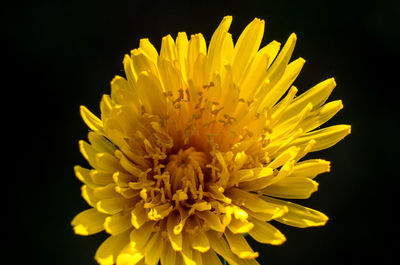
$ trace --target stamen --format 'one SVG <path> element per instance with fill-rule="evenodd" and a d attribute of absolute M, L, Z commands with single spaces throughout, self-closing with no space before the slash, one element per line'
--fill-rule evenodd
<path fill-rule="evenodd" d="M 185 91 L 187 98 L 188 102 L 192 101 L 191 100 L 189 89 L 185 89 Z"/>
<path fill-rule="evenodd" d="M 181 101 L 184 97 L 184 93 L 183 89 L 180 89 L 178 90 L 179 94 L 178 98 L 171 102 L 174 104 L 175 104 Z"/>
<path fill-rule="evenodd" d="M 201 104 L 202 104 L 203 98 L 203 93 L 201 92 L 198 93 L 199 95 L 200 96 L 198 101 L 194 108 L 195 109 L 199 109 Z"/>
<path fill-rule="evenodd" d="M 209 84 L 210 85 L 203 85 L 204 90 L 205 89 L 208 89 L 214 86 L 215 86 L 214 82 L 211 81 Z"/>
<path fill-rule="evenodd" d="M 225 107 L 220 107 L 222 108 L 216 109 L 211 111 L 211 114 L 216 115 Z"/>

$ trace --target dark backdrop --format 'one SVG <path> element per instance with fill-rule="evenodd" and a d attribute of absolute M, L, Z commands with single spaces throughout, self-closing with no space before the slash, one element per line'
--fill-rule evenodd
<path fill-rule="evenodd" d="M 161 38 L 168 33 L 175 37 L 180 30 L 190 34 L 202 32 L 208 41 L 224 15 L 233 15 L 234 20 L 230 31 L 235 39 L 247 24 L 255 17 L 267 20 L 263 45 L 273 40 L 284 43 L 291 32 L 297 32 L 298 40 L 293 58 L 304 57 L 307 62 L 295 84 L 302 91 L 333 75 L 338 85 L 330 99 L 342 99 L 345 107 L 329 124 L 352 123 L 352 134 L 333 148 L 312 155 L 332 161 L 332 172 L 319 176 L 320 188 L 311 198 L 300 203 L 324 212 L 331 218 L 325 227 L 301 229 L 277 225 L 289 240 L 280 247 L 252 244 L 260 254 L 260 264 L 360 264 L 371 261 L 380 264 L 390 264 L 398 249 L 396 213 L 398 209 L 397 185 L 399 176 L 395 160 L 399 148 L 398 93 L 399 49 L 400 44 L 398 16 L 400 8 L 394 1 L 239 1 L 187 1 L 180 3 L 169 1 L 62 1 L 38 0 L 25 3 L 18 2 L 2 4 L 0 17 L 2 50 L 2 130 L 5 131 L 3 169 L 2 215 L 7 255 L 13 258 L 12 264 L 95 264 L 93 257 L 96 249 L 106 236 L 102 233 L 88 237 L 75 236 L 69 223 L 75 214 L 88 207 L 80 196 L 80 182 L 74 177 L 73 168 L 75 164 L 87 165 L 78 150 L 78 140 L 86 138 L 88 130 L 79 117 L 79 105 L 86 105 L 97 114 L 101 95 L 109 92 L 109 83 L 115 74 L 122 74 L 122 57 L 138 45 L 140 38 L 147 37 L 159 48 Z"/>

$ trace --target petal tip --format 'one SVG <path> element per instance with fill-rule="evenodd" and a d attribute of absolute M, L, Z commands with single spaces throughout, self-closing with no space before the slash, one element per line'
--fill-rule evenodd
<path fill-rule="evenodd" d="M 79 224 L 74 226 L 73 227 L 74 233 L 78 235 L 82 235 L 84 236 L 89 235 L 88 230 L 83 225 Z"/>
<path fill-rule="evenodd" d="M 224 16 L 222 21 L 232 21 L 233 17 L 232 15 L 228 15 Z"/>
<path fill-rule="evenodd" d="M 332 83 L 333 87 L 336 87 L 337 84 L 335 79 L 336 78 L 332 77 L 328 80 Z"/>

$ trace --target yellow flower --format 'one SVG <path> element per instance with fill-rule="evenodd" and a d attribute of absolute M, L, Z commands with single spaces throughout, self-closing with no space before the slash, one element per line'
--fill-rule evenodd
<path fill-rule="evenodd" d="M 308 153 L 331 147 L 350 133 L 350 125 L 339 125 L 318 129 L 342 108 L 341 100 L 325 103 L 336 84 L 333 78 L 323 81 L 296 98 L 297 89 L 292 85 L 305 61 L 301 57 L 289 63 L 296 41 L 296 35 L 292 34 L 279 53 L 280 43 L 274 41 L 259 50 L 264 30 L 264 21 L 256 18 L 246 27 L 235 44 L 228 32 L 232 19 L 229 15 L 221 21 L 208 46 L 202 34 L 195 34 L 188 40 L 186 33 L 180 32 L 175 40 L 170 35 L 163 37 L 160 54 L 147 39 L 141 39 L 139 48 L 132 50 L 130 56 L 126 55 L 123 61 L 126 77 L 116 76 L 111 83 L 111 96 L 105 94 L 100 102 L 101 118 L 97 117 L 82 105 L 81 110 L 82 118 L 91 130 L 88 136 L 90 142 L 79 141 L 80 151 L 93 169 L 75 167 L 76 176 L 83 182 L 82 196 L 92 208 L 79 213 L 72 222 L 75 232 L 81 235 L 89 235 L 105 230 L 110 235 L 97 250 L 95 258 L 100 264 L 158 264 L 160 259 L 162 265 L 187 264 L 221 264 L 217 254 L 224 258 L 229 264 L 257 264 L 258 253 L 252 250 L 242 234 L 247 233 L 258 242 L 276 245 L 281 244 L 287 239 L 269 222 L 273 220 L 295 227 L 323 226 L 328 219 L 323 213 L 281 199 L 307 199 L 319 186 L 314 177 L 330 170 L 330 162 L 319 159 L 300 160 Z"/>

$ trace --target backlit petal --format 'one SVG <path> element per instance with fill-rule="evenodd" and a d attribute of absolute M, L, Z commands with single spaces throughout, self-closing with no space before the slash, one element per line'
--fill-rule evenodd
<path fill-rule="evenodd" d="M 233 253 L 237 255 L 239 258 L 244 259 L 251 259 L 256 258 L 258 257 L 258 253 L 253 251 L 244 238 L 243 235 L 239 234 L 234 234 L 228 230 L 227 229 L 224 233 L 225 236 Z"/>
<path fill-rule="evenodd" d="M 129 234 L 130 233 L 126 232 L 118 235 L 108 237 L 100 246 L 97 250 L 96 252 L 95 259 L 102 265 L 111 265 L 115 263 L 118 256 L 124 246 L 128 244 L 129 240 Z"/>
<path fill-rule="evenodd" d="M 98 212 L 96 209 L 92 208 L 87 210 L 83 211 L 76 216 L 74 218 L 71 223 L 74 228 L 74 230 L 76 234 L 85 235 L 89 235 L 94 234 L 100 232 L 104 230 L 104 226 L 103 225 L 105 220 L 108 215 Z"/>
<path fill-rule="evenodd" d="M 306 199 L 310 197 L 313 192 L 317 191 L 318 187 L 318 183 L 309 178 L 297 177 L 291 177 L 282 180 L 263 189 L 263 193 L 267 195 L 280 198 L 295 199 Z"/>
<path fill-rule="evenodd" d="M 324 214 L 320 212 L 294 203 L 272 198 L 264 195 L 263 200 L 278 205 L 283 205 L 288 208 L 288 212 L 281 217 L 274 219 L 282 223 L 292 226 L 303 228 L 303 227 L 318 226 L 324 225 L 328 221 L 328 217 Z"/>
<path fill-rule="evenodd" d="M 266 244 L 279 245 L 286 241 L 285 237 L 280 231 L 270 224 L 256 219 L 254 219 L 250 220 L 254 223 L 254 228 L 248 232 L 250 236 L 254 238 L 258 242 Z"/>

